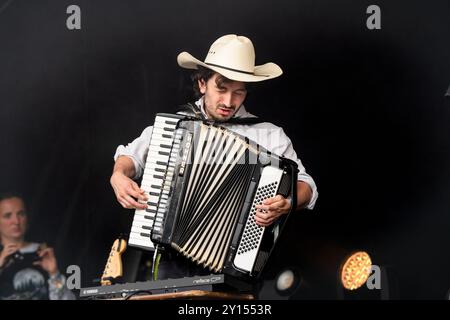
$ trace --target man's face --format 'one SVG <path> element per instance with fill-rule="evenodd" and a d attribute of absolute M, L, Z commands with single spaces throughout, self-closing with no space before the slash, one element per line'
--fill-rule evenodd
<path fill-rule="evenodd" d="M 245 85 L 245 83 L 236 81 L 224 82 L 217 86 L 216 79 L 220 75 L 216 73 L 206 82 L 203 80 L 198 80 L 200 91 L 204 96 L 204 106 L 209 119 L 212 119 L 216 121 L 227 121 L 236 113 L 246 98 L 247 92 Z"/>
<path fill-rule="evenodd" d="M 27 218 L 23 201 L 20 198 L 14 197 L 0 201 L 0 235 L 11 240 L 23 240 L 26 230 L 27 222 Z"/>

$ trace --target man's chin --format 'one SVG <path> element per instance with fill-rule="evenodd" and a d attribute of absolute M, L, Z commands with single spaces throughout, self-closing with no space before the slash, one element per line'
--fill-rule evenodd
<path fill-rule="evenodd" d="M 226 122 L 229 121 L 232 117 L 227 117 L 223 118 L 220 120 L 218 121 L 222 122 Z"/>
<path fill-rule="evenodd" d="M 225 122 L 231 119 L 232 117 L 232 115 L 228 116 L 227 116 L 218 115 L 214 117 L 214 120 L 220 122 Z"/>

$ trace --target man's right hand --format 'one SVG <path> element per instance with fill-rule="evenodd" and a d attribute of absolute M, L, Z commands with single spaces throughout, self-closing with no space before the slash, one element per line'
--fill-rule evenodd
<path fill-rule="evenodd" d="M 118 201 L 124 208 L 131 209 L 146 209 L 147 207 L 146 200 L 147 202 L 147 197 L 144 193 L 145 191 L 140 188 L 137 183 L 119 171 L 117 171 L 112 174 L 110 181 Z"/>
<path fill-rule="evenodd" d="M 9 244 L 5 246 L 1 252 L 0 257 L 0 267 L 4 267 L 3 266 L 6 260 L 6 258 L 13 254 L 17 251 L 19 250 L 19 248 L 17 244 Z"/>

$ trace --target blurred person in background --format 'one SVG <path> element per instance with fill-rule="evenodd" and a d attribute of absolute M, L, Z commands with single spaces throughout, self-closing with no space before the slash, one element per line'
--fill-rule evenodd
<path fill-rule="evenodd" d="M 44 244 L 26 241 L 25 238 L 29 223 L 29 219 L 23 198 L 19 194 L 10 193 L 0 195 L 0 299 L 5 300 L 68 300 L 75 299 L 74 295 L 65 285 L 66 281 L 65 277 L 59 272 L 56 258 L 53 249 L 48 247 Z"/>

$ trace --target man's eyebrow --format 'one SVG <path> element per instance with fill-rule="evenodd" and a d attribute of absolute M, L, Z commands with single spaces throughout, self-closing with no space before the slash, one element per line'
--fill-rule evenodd
<path fill-rule="evenodd" d="M 217 87 L 215 88 L 222 89 L 228 89 L 227 87 L 221 84 L 222 85 L 216 85 L 218 84 L 214 85 Z M 247 92 L 246 91 L 248 90 L 245 87 L 243 88 L 235 89 L 234 92 L 239 91 Z"/>

